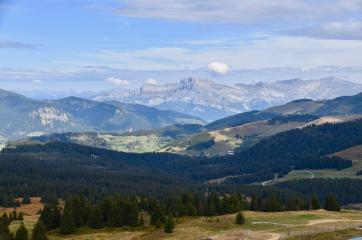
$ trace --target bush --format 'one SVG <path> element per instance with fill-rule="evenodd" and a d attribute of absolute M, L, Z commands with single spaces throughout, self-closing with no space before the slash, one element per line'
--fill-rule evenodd
<path fill-rule="evenodd" d="M 245 223 L 245 219 L 242 213 L 243 212 L 239 212 L 236 216 L 235 222 L 237 223 L 235 224 L 241 225 Z"/>
<path fill-rule="evenodd" d="M 175 226 L 174 220 L 170 217 L 169 217 L 166 222 L 164 228 L 164 232 L 167 233 L 172 233 Z"/>

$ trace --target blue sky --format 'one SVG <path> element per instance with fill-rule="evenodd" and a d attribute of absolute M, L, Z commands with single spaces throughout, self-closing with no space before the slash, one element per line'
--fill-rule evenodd
<path fill-rule="evenodd" d="M 137 87 L 147 81 L 154 83 L 162 83 L 168 81 L 177 81 L 182 77 L 193 75 L 213 79 L 227 84 L 242 80 L 237 79 L 243 69 L 258 69 L 284 67 L 307 69 L 324 66 L 339 66 L 362 67 L 362 0 L 249 0 L 103 0 L 49 0 L 5 1 L 0 0 L 0 83 L 2 88 L 24 90 L 89 90 L 94 91 L 117 87 L 130 88 Z"/>

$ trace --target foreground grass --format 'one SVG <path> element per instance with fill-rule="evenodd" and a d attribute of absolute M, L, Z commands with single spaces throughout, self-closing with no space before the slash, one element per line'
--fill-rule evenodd
<path fill-rule="evenodd" d="M 357 236 L 362 236 L 362 230 L 354 228 L 352 229 L 348 229 L 334 232 L 324 233 L 306 236 L 301 236 L 289 238 L 288 240 L 348 240 Z"/>
<path fill-rule="evenodd" d="M 276 240 L 280 235 L 281 239 L 323 239 L 348 239 L 352 237 L 362 235 L 362 231 L 355 228 L 362 225 L 362 211 L 353 211 L 329 212 L 322 210 L 317 211 L 305 211 L 272 213 L 245 211 L 244 214 L 246 221 L 242 226 L 235 224 L 235 214 L 230 214 L 214 217 L 187 217 L 179 218 L 173 233 L 169 234 L 164 233 L 162 228 L 156 229 L 150 226 L 143 228 L 105 228 L 96 230 L 86 227 L 78 229 L 76 233 L 69 235 L 60 235 L 57 229 L 48 233 L 49 240 L 85 240 L 89 239 L 102 240 L 114 240 L 118 239 L 127 240 L 148 240 L 165 239 L 174 240 L 179 239 L 190 240 L 207 238 L 211 238 L 215 240 L 230 240 L 234 239 L 253 240 Z M 24 223 L 30 232 L 39 217 L 37 214 L 42 205 L 39 198 L 32 198 L 32 204 L 27 205 L 23 205 L 16 210 L 19 212 L 24 212 Z M 20 225 L 21 221 L 14 221 L 10 227 L 11 231 L 15 232 Z M 11 212 L 13 208 L 2 208 L 0 212 Z"/>
<path fill-rule="evenodd" d="M 165 234 L 162 229 L 156 229 L 152 227 L 133 229 L 122 228 L 118 229 L 107 229 L 95 230 L 87 228 L 82 228 L 75 234 L 66 236 L 55 233 L 49 234 L 50 240 L 70 239 L 74 240 L 97 239 L 101 240 L 110 239 L 123 239 L 127 240 L 134 239 L 150 240 L 163 239 L 175 240 L 178 239 L 192 240 L 196 239 L 211 238 L 217 240 L 241 239 L 246 240 L 260 240 L 279 239 L 274 237 L 282 236 L 286 238 L 298 235 L 298 237 L 289 239 L 299 239 L 300 233 L 309 234 L 300 239 L 314 239 L 315 232 L 330 232 L 319 235 L 327 237 L 320 239 L 349 239 L 349 237 L 358 236 L 361 230 L 351 229 L 340 231 L 335 236 L 339 236 L 342 238 L 327 238 L 334 235 L 336 229 L 352 228 L 356 224 L 362 224 L 362 212 L 356 211 L 344 211 L 340 213 L 322 211 L 310 211 L 288 212 L 273 213 L 255 212 L 248 211 L 244 212 L 246 223 L 242 226 L 235 224 L 235 214 L 231 214 L 214 217 L 186 217 L 178 219 L 177 226 L 172 234 Z"/>

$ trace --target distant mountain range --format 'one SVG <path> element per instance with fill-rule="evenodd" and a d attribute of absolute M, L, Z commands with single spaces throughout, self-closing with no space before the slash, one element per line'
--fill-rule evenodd
<path fill-rule="evenodd" d="M 362 93 L 352 96 L 339 97 L 334 99 L 315 101 L 308 99 L 302 99 L 290 102 L 286 104 L 259 111 L 255 110 L 238 114 L 221 119 L 203 126 L 195 124 L 170 126 L 146 131 L 138 131 L 121 134 L 99 133 L 68 133 L 37 137 L 25 140 L 26 142 L 31 141 L 41 142 L 54 141 L 60 141 L 100 147 L 119 151 L 143 153 L 144 152 L 168 152 L 198 156 L 203 155 L 210 156 L 231 154 L 252 146 L 261 140 L 286 131 L 298 128 L 304 128 L 311 125 L 319 125 L 327 123 L 339 123 L 351 121 L 355 121 L 362 118 Z"/>
<path fill-rule="evenodd" d="M 362 92 L 362 84 L 358 84 L 331 77 L 322 79 L 308 80 L 294 79 L 269 83 L 259 83 L 252 85 L 244 84 L 226 85 L 218 84 L 212 81 L 195 78 L 182 79 L 179 83 L 159 85 L 157 84 L 144 84 L 140 89 L 134 90 L 121 90 L 117 89 L 102 93 L 94 98 L 94 100 L 103 101 L 107 101 L 111 100 L 124 102 L 141 104 L 155 107 L 166 110 L 173 110 L 195 116 L 209 122 L 218 119 L 238 113 L 254 110 L 259 110 L 278 105 L 284 104 L 291 101 L 303 98 L 308 98 L 316 100 L 336 98 L 334 97 L 352 95 Z"/>
<path fill-rule="evenodd" d="M 73 97 L 70 97 L 57 100 L 34 100 L 12 92 L 0 90 L 0 141 L 4 142 L 9 139 L 16 139 L 30 136 L 46 134 L 56 132 L 82 132 L 86 131 L 117 132 L 145 129 L 150 129 L 157 128 L 173 124 L 183 124 L 194 123 L 203 124 L 203 121 L 189 115 L 167 110 L 159 110 L 155 108 L 140 105 L 115 102 L 100 102 Z"/>

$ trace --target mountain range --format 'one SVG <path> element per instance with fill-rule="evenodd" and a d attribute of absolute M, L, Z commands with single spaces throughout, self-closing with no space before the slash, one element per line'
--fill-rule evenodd
<path fill-rule="evenodd" d="M 284 104 L 291 101 L 306 98 L 317 100 L 330 99 L 341 96 L 353 95 L 362 92 L 362 85 L 336 78 L 330 77 L 320 79 L 308 80 L 294 79 L 270 83 L 244 84 L 227 85 L 219 84 L 209 80 L 194 78 L 183 79 L 178 83 L 166 84 L 162 85 L 156 84 L 145 84 L 140 88 L 136 90 L 124 90 L 116 89 L 102 93 L 94 97 L 94 100 L 101 101 L 117 101 L 140 104 L 159 108 L 165 110 L 174 110 L 183 113 L 189 114 L 209 122 L 238 113 L 248 111 L 265 109 L 269 107 Z"/>
<path fill-rule="evenodd" d="M 115 102 L 99 102 L 75 97 L 71 97 L 55 100 L 36 100 L 25 97 L 21 95 L 3 90 L 0 90 L 0 141 L 3 142 L 10 139 L 17 139 L 35 135 L 39 135 L 57 132 L 82 132 L 86 131 L 117 132 L 157 128 L 173 124 L 204 123 L 202 120 L 189 115 L 167 110 L 159 110 L 155 108 L 140 105 Z"/>
<path fill-rule="evenodd" d="M 46 136 L 36 137 L 26 140 L 26 142 L 33 141 L 38 142 L 59 141 L 99 147 L 118 151 L 139 153 L 150 152 L 168 152 L 196 156 L 210 156 L 231 154 L 250 147 L 262 140 L 271 136 L 294 129 L 303 128 L 313 125 L 319 125 L 327 123 L 339 123 L 358 120 L 362 118 L 362 93 L 356 95 L 340 97 L 334 99 L 314 101 L 309 99 L 302 99 L 293 101 L 286 104 L 269 108 L 259 111 L 255 110 L 238 114 L 221 119 L 205 125 L 192 124 L 184 125 L 174 125 L 151 130 L 144 130 L 117 134 L 93 132 L 94 133 L 86 132 L 54 134 Z"/>

